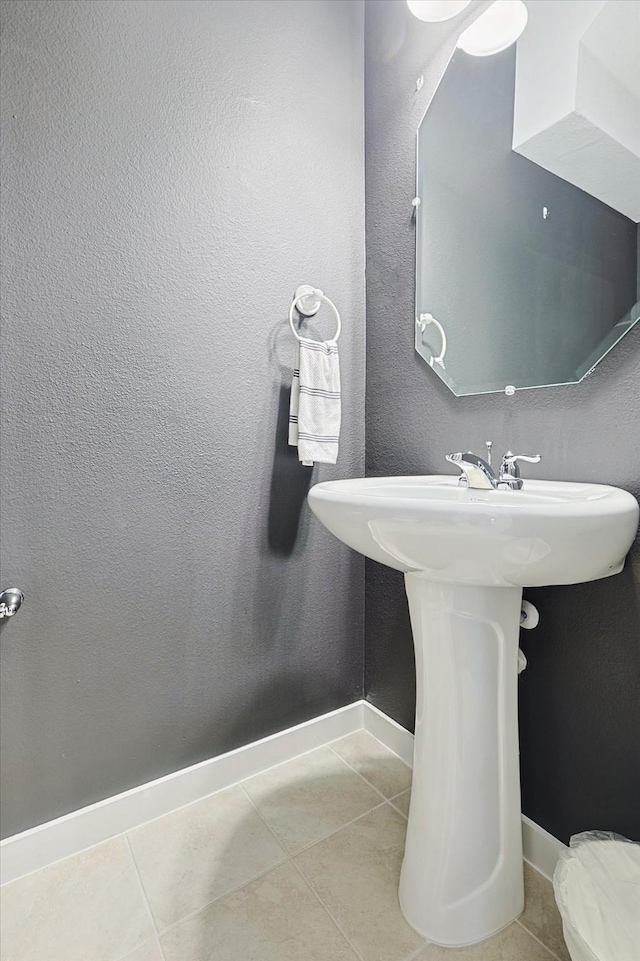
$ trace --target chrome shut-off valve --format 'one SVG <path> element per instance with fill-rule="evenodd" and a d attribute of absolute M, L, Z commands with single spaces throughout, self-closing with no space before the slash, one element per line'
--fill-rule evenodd
<path fill-rule="evenodd" d="M 10 588 L 0 593 L 0 620 L 6 618 L 11 617 L 17 613 L 21 606 L 24 600 L 24 595 L 22 591 L 16 588 Z"/>

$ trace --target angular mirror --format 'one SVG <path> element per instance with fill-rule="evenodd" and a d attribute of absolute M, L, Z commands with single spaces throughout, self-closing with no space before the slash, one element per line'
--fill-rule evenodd
<path fill-rule="evenodd" d="M 640 4 L 634 0 L 528 0 L 529 22 L 517 44 L 494 56 L 473 57 L 457 49 L 418 129 L 417 176 L 416 350 L 457 396 L 580 382 L 640 318 Z"/>

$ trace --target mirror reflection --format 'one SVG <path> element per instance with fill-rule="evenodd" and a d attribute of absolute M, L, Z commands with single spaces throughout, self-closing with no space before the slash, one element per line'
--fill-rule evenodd
<path fill-rule="evenodd" d="M 457 396 L 580 382 L 640 318 L 640 260 L 639 255 L 640 179 L 640 5 L 619 0 L 528 0 L 529 21 L 517 44 L 493 56 L 471 56 L 457 49 L 418 129 L 417 183 L 416 349 Z"/>

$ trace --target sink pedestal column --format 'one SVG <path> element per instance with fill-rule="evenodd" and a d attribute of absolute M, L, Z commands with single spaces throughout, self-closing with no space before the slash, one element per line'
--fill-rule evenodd
<path fill-rule="evenodd" d="M 417 694 L 413 784 L 405 852 L 399 894 L 402 910 L 409 924 L 431 942 L 451 946 L 474 943 L 492 935 L 515 919 L 524 908 L 517 708 L 517 660 L 522 589 L 455 585 L 433 582 L 418 573 L 405 574 L 416 656 Z"/>

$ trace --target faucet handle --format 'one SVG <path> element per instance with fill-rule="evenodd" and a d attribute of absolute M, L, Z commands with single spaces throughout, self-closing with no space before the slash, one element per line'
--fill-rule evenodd
<path fill-rule="evenodd" d="M 518 461 L 525 461 L 529 463 L 539 463 L 542 458 L 542 454 L 528 455 L 515 455 L 511 451 L 507 451 L 502 459 L 500 470 L 500 476 L 516 478 L 520 478 L 520 473 Z"/>

